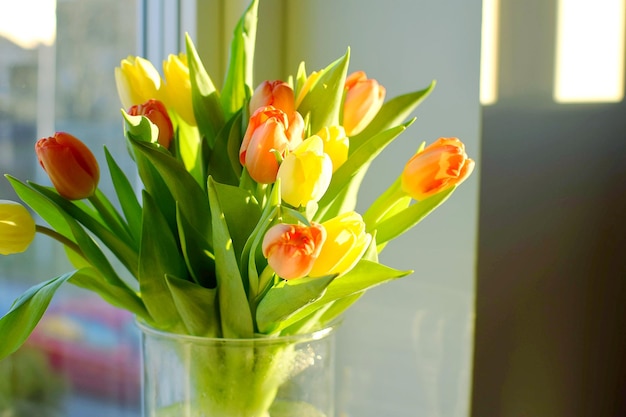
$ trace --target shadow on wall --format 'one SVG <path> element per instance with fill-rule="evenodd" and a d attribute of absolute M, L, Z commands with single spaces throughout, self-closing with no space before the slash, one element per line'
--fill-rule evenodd
<path fill-rule="evenodd" d="M 626 137 L 626 104 L 567 105 L 535 104 L 497 105 L 484 108 L 483 127 L 476 338 L 473 404 L 473 415 L 477 417 L 542 416 L 597 417 L 626 415 L 626 252 Z"/>

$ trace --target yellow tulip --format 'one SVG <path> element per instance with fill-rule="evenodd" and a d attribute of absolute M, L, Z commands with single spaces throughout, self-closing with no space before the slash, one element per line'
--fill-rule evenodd
<path fill-rule="evenodd" d="M 326 239 L 316 260 L 312 268 L 309 273 L 310 276 L 322 276 L 332 274 L 344 274 L 352 269 L 361 258 L 372 240 L 372 236 L 365 231 L 365 224 L 360 214 L 352 211 L 344 213 L 321 224 L 326 230 Z"/>
<path fill-rule="evenodd" d="M 280 223 L 274 226 L 267 231 L 262 242 L 262 253 L 267 259 L 269 265 L 278 276 L 286 280 L 300 278 L 306 276 L 309 272 L 320 252 L 320 249 L 326 237 L 326 233 L 323 227 L 314 223 L 310 226 Z"/>
<path fill-rule="evenodd" d="M 0 254 L 6 255 L 24 252 L 33 240 L 35 235 L 36 229 L 35 222 L 27 209 L 17 202 L 6 200 L 0 200 Z"/>
<path fill-rule="evenodd" d="M 172 107 L 175 112 L 188 124 L 192 126 L 196 126 L 196 121 L 193 109 L 191 87 L 188 64 L 186 54 L 182 53 L 178 55 L 169 54 L 168 58 L 163 64 L 163 68 L 165 81 L 164 88 L 164 99 L 167 105 Z"/>
<path fill-rule="evenodd" d="M 385 88 L 379 84 L 376 80 L 367 78 L 366 73 L 362 71 L 358 71 L 348 76 L 345 84 L 346 92 L 343 109 L 343 125 L 348 136 L 353 136 L 359 133 L 369 124 L 379 111 L 383 104 L 386 93 Z"/>
<path fill-rule="evenodd" d="M 130 56 L 121 61 L 120 67 L 115 67 L 115 77 L 118 94 L 124 108 L 127 109 L 134 105 L 144 103 L 151 99 L 160 99 L 161 78 L 157 70 L 149 60 L 139 57 Z"/>
<path fill-rule="evenodd" d="M 324 141 L 324 152 L 330 156 L 333 166 L 333 173 L 348 159 L 349 143 L 349 139 L 345 133 L 345 129 L 341 126 L 332 126 L 323 128 L 316 134 Z"/>
<path fill-rule="evenodd" d="M 458 138 L 440 138 L 416 154 L 408 161 L 401 175 L 401 186 L 403 191 L 414 199 L 419 201 L 463 182 L 472 173 L 475 163 L 466 153 L 464 145 Z"/>
<path fill-rule="evenodd" d="M 318 136 L 313 136 L 303 141 L 293 152 L 287 154 L 280 166 L 277 175 L 280 180 L 282 200 L 295 207 L 305 206 L 311 201 L 319 201 L 327 190 L 332 176 L 332 162 L 329 156 L 324 152 L 322 139 Z"/>

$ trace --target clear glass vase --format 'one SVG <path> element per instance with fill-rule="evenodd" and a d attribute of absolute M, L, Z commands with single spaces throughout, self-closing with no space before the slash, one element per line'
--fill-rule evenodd
<path fill-rule="evenodd" d="M 239 339 L 207 338 L 188 336 L 160 331 L 138 322 L 142 335 L 143 371 L 143 417 L 334 417 L 334 353 L 335 325 L 309 334 L 269 338 Z"/>

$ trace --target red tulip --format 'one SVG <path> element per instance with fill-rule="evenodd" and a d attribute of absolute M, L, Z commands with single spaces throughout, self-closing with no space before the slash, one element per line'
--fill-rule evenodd
<path fill-rule="evenodd" d="M 35 144 L 35 149 L 39 162 L 48 175 L 54 187 L 60 195 L 70 200 L 77 200 L 90 197 L 96 191 L 99 180 L 99 167 L 95 157 L 85 144 L 70 134 L 62 132 L 57 132 L 51 137 L 41 139 Z"/>
<path fill-rule="evenodd" d="M 158 138 L 158 143 L 165 148 L 169 148 L 174 132 L 172 123 L 165 106 L 162 102 L 154 99 L 151 99 L 143 104 L 138 105 L 134 105 L 129 109 L 128 114 L 134 116 L 141 115 L 147 117 L 151 122 L 157 126 L 159 131 Z"/>

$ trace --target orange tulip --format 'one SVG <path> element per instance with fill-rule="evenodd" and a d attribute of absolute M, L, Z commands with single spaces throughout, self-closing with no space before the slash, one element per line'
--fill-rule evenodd
<path fill-rule="evenodd" d="M 143 104 L 133 106 L 129 109 L 128 114 L 133 116 L 142 115 L 148 118 L 151 122 L 157 126 L 159 131 L 158 138 L 158 143 L 165 148 L 169 148 L 172 139 L 174 135 L 173 126 L 165 106 L 161 101 L 151 99 Z"/>
<path fill-rule="evenodd" d="M 299 278 L 308 275 L 315 261 L 326 238 L 326 233 L 324 227 L 314 223 L 310 226 L 280 223 L 274 226 L 267 231 L 263 239 L 262 248 L 263 255 L 267 258 L 269 266 L 273 269 L 278 276 L 287 280 Z"/>
<path fill-rule="evenodd" d="M 411 158 L 407 163 L 401 176 L 401 186 L 404 192 L 414 199 L 419 201 L 463 182 L 472 173 L 475 163 L 466 154 L 464 145 L 458 138 L 439 138 L 439 139 Z"/>
<path fill-rule="evenodd" d="M 51 137 L 41 139 L 35 144 L 35 149 L 39 162 L 48 175 L 57 192 L 62 196 L 70 200 L 77 200 L 89 197 L 96 191 L 99 179 L 99 167 L 95 157 L 85 144 L 70 134 L 62 132 L 57 132 Z"/>
<path fill-rule="evenodd" d="M 366 73 L 362 71 L 358 71 L 348 76 L 345 83 L 346 93 L 343 109 L 343 125 L 348 136 L 353 136 L 359 133 L 369 124 L 379 111 L 383 104 L 386 92 L 385 88 L 379 84 L 376 80 L 367 78 Z"/>
<path fill-rule="evenodd" d="M 251 117 L 240 148 L 240 163 L 245 166 L 250 175 L 256 182 L 267 184 L 275 182 L 279 166 L 274 151 L 283 157 L 287 150 L 291 151 L 301 143 L 304 130 L 304 122 L 300 114 L 294 111 L 290 120 L 283 111 L 270 106 L 256 110 Z"/>
<path fill-rule="evenodd" d="M 249 107 L 250 114 L 253 114 L 257 109 L 268 106 L 272 106 L 290 115 L 295 111 L 295 101 L 294 92 L 290 85 L 280 80 L 273 81 L 264 81 L 256 88 L 250 100 Z"/>
<path fill-rule="evenodd" d="M 353 211 L 344 213 L 321 224 L 326 229 L 327 237 L 321 249 L 320 253 L 309 274 L 311 276 L 321 276 L 333 274 L 343 274 L 351 270 L 361 258 L 372 240 L 372 236 L 365 231 L 366 227 L 360 214 Z"/>

